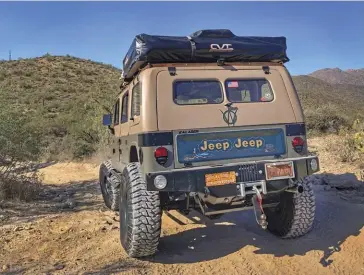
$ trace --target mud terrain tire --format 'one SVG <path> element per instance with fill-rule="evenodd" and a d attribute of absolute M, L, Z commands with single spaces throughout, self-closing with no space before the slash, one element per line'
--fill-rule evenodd
<path fill-rule="evenodd" d="M 123 178 L 120 190 L 120 207 L 119 211 L 120 217 L 120 240 L 123 247 L 127 254 L 131 257 L 137 258 L 154 255 L 156 253 L 159 242 L 161 230 L 161 211 L 159 193 L 146 190 L 146 184 L 142 177 L 139 163 L 130 163 L 125 168 L 123 174 Z"/>
<path fill-rule="evenodd" d="M 100 165 L 99 174 L 99 182 L 104 202 L 106 206 L 110 209 L 114 211 L 118 211 L 119 209 L 119 201 L 120 201 L 119 197 L 120 193 L 119 188 L 119 182 L 120 180 L 114 175 L 109 172 L 112 168 L 111 163 L 110 161 L 106 161 Z"/>
<path fill-rule="evenodd" d="M 297 183 L 303 186 L 303 193 L 296 193 L 282 192 L 280 200 L 280 204 L 275 208 L 265 210 L 267 216 L 268 226 L 268 230 L 274 234 L 283 238 L 294 238 L 302 236 L 309 232 L 312 228 L 315 216 L 315 198 L 311 183 L 308 178 L 301 180 Z"/>

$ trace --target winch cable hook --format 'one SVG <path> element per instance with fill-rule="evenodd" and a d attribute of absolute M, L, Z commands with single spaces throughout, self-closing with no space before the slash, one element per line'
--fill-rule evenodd
<path fill-rule="evenodd" d="M 266 229 L 268 224 L 266 220 L 266 216 L 263 209 L 263 199 L 260 192 L 256 186 L 253 186 L 253 191 L 255 191 L 256 195 L 253 196 L 252 201 L 254 209 L 255 217 L 258 224 L 264 229 Z M 258 216 L 257 214 L 258 211 Z"/>

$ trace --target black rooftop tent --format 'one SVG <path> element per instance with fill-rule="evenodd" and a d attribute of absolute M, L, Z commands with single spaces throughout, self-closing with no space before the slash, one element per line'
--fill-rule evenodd
<path fill-rule="evenodd" d="M 286 37 L 268 37 L 246 36 L 236 36 L 230 30 L 222 29 L 216 30 L 201 30 L 194 33 L 189 36 L 161 36 L 144 34 L 140 34 L 135 37 L 126 55 L 123 60 L 123 69 L 122 76 L 125 80 L 130 79 L 141 69 L 148 64 L 167 63 L 205 63 L 228 62 L 280 62 L 284 63 L 289 61 L 286 52 Z"/>

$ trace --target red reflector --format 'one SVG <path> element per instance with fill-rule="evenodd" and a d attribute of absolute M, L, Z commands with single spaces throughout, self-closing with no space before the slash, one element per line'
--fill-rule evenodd
<path fill-rule="evenodd" d="M 293 147 L 302 146 L 304 145 L 304 140 L 300 137 L 295 137 L 292 141 L 292 143 Z"/>
<path fill-rule="evenodd" d="M 158 147 L 155 151 L 155 158 L 166 157 L 168 157 L 168 152 L 166 148 L 162 147 Z"/>

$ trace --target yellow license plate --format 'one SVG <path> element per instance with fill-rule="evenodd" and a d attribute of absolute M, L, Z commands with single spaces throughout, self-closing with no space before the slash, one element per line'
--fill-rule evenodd
<path fill-rule="evenodd" d="M 295 177 L 294 172 L 293 162 L 286 162 L 284 163 L 278 163 L 270 164 L 266 164 L 266 176 L 267 180 L 280 179 L 293 178 Z"/>
<path fill-rule="evenodd" d="M 205 176 L 205 182 L 207 187 L 211 186 L 215 186 L 228 184 L 232 184 L 236 183 L 236 175 L 234 171 L 229 171 L 231 172 L 223 172 L 219 173 L 207 174 Z"/>

